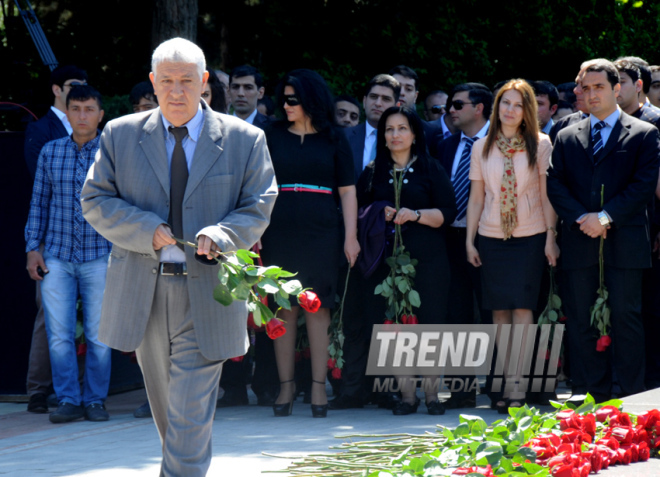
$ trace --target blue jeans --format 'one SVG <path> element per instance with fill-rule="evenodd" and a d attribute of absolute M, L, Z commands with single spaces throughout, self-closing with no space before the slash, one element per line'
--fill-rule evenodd
<path fill-rule="evenodd" d="M 111 349 L 97 339 L 107 268 L 108 254 L 95 260 L 82 263 L 73 263 L 60 260 L 45 250 L 44 259 L 49 272 L 41 283 L 42 301 L 45 312 L 45 320 L 51 363 L 54 389 L 60 404 L 69 403 L 73 405 L 103 403 L 107 396 L 110 381 Z M 76 321 L 76 304 L 79 292 L 82 299 L 84 321 L 84 332 L 87 348 L 82 397 L 78 379 L 79 375 L 75 343 Z"/>

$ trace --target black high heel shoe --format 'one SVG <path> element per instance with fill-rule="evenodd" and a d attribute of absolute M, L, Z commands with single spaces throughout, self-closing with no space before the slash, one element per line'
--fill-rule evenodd
<path fill-rule="evenodd" d="M 273 404 L 273 410 L 275 417 L 281 417 L 290 416 L 292 412 L 293 402 L 295 397 L 293 397 L 290 402 L 285 403 L 281 404 Z M 280 385 L 292 382 L 294 382 L 294 378 L 280 383 Z M 294 396 L 296 395 L 294 391 Z"/>
<path fill-rule="evenodd" d="M 323 418 L 327 417 L 328 404 L 320 405 L 311 404 L 312 417 L 317 418 Z M 326 383 L 314 380 L 312 380 L 313 383 L 322 384 L 324 387 Z"/>

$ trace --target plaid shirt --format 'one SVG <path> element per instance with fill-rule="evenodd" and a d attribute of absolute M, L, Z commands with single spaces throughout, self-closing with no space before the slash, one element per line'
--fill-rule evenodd
<path fill-rule="evenodd" d="M 86 144 L 79 150 L 77 145 L 70 136 L 49 142 L 43 147 L 39 156 L 28 219 L 25 229 L 26 252 L 38 250 L 40 243 L 44 243 L 47 251 L 60 260 L 75 263 L 81 263 L 94 260 L 110 252 L 112 244 L 97 233 L 83 217 L 80 196 L 87 173 L 93 162 L 99 148 L 100 134 Z"/>

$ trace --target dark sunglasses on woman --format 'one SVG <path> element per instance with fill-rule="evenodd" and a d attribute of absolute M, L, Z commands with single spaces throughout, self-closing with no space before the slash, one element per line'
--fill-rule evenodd
<path fill-rule="evenodd" d="M 295 95 L 284 95 L 284 102 L 288 105 L 293 107 L 301 104 L 299 98 Z"/>

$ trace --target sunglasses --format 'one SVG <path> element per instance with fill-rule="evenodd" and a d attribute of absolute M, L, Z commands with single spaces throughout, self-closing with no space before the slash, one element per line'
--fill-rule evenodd
<path fill-rule="evenodd" d="M 297 106 L 301 104 L 300 100 L 299 99 L 296 95 L 284 95 L 284 102 L 288 105 L 294 107 L 292 106 Z"/>
<path fill-rule="evenodd" d="M 435 105 L 431 107 L 430 112 L 436 114 L 444 114 L 446 111 L 446 106 L 444 105 Z"/>
<path fill-rule="evenodd" d="M 464 105 L 468 105 L 468 104 L 472 105 L 476 103 L 466 102 L 464 102 L 460 100 L 455 100 L 451 102 L 451 106 L 457 111 L 458 111 L 462 110 Z"/>

